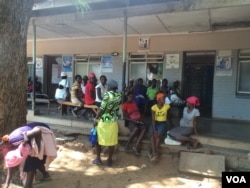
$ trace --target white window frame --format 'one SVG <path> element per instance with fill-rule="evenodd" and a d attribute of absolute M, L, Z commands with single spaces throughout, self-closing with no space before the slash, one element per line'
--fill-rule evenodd
<path fill-rule="evenodd" d="M 246 96 L 250 97 L 250 77 L 250 72 L 243 76 L 247 78 L 244 80 L 242 81 L 241 79 L 243 75 L 242 68 L 243 64 L 247 65 L 249 68 L 250 70 L 250 49 L 246 50 L 239 50 L 238 61 L 237 81 L 237 86 L 236 95 L 239 96 Z M 242 87 L 243 81 L 246 82 L 249 86 L 247 89 L 242 89 Z M 245 81 L 248 80 L 249 80 L 249 82 Z"/>
<path fill-rule="evenodd" d="M 142 77 L 145 83 L 149 82 L 148 81 L 147 74 L 147 65 L 151 63 L 153 64 L 156 63 L 158 64 L 159 63 L 164 65 L 164 53 L 162 52 L 158 52 L 154 53 L 131 53 L 129 56 L 129 74 L 129 79 L 131 79 L 133 75 L 131 75 L 131 73 L 132 65 L 139 64 L 141 64 L 144 68 L 145 75 L 143 76 L 138 75 L 138 77 L 132 79 L 139 79 L 137 78 Z"/>
<path fill-rule="evenodd" d="M 91 65 L 97 65 L 101 66 L 102 55 L 100 54 L 88 54 L 86 55 L 75 55 L 74 58 L 75 65 L 75 69 L 74 73 L 76 74 L 77 67 L 76 69 L 76 67 L 80 65 L 84 65 L 83 64 L 87 66 L 87 71 L 84 73 L 77 73 L 80 74 L 82 76 L 88 75 L 88 73 L 92 71 L 90 69 Z M 98 72 L 94 71 L 98 79 L 100 75 L 101 73 L 102 72 Z"/>

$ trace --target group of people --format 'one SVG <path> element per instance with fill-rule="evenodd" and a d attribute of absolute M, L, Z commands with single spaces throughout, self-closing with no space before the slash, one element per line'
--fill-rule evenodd
<path fill-rule="evenodd" d="M 34 82 L 33 82 L 30 76 L 28 79 L 27 93 L 30 93 L 34 91 L 32 90 L 34 90 L 36 94 L 41 94 L 42 92 L 42 84 L 39 80 L 38 76 L 35 76 L 35 78 Z"/>
<path fill-rule="evenodd" d="M 98 112 L 94 120 L 94 126 L 97 131 L 98 142 L 96 143 L 97 155 L 93 162 L 93 164 L 101 165 L 103 163 L 100 156 L 101 146 L 108 146 L 109 150 L 107 165 L 112 167 L 112 158 L 115 146 L 118 142 L 118 125 L 117 121 L 118 119 L 117 114 L 122 99 L 121 93 L 117 92 L 118 86 L 117 81 L 111 80 L 108 84 L 108 91 L 105 93 Z M 143 97 L 139 96 L 137 90 L 146 90 L 146 94 L 147 96 L 147 91 L 146 87 L 142 86 L 142 79 L 138 79 L 138 83 L 139 87 L 133 86 L 133 85 L 131 80 L 125 91 L 125 100 L 122 104 L 123 117 L 125 121 L 125 126 L 127 126 L 130 131 L 129 137 L 125 147 L 125 151 L 133 151 L 135 155 L 140 155 L 141 147 L 141 143 L 149 127 L 144 122 L 144 106 L 141 111 L 142 101 Z M 170 104 L 166 103 L 166 97 L 169 97 L 163 91 L 157 91 L 154 98 L 150 99 L 157 101 L 150 106 L 152 120 L 149 128 L 150 134 L 151 151 L 150 152 L 149 157 L 151 161 L 157 161 L 160 153 L 160 145 L 170 127 L 167 126 L 168 120 L 168 112 L 171 108 Z M 186 106 L 183 111 L 183 116 L 180 121 L 180 126 L 170 129 L 167 136 L 179 143 L 189 143 L 192 148 L 197 148 L 199 142 L 195 139 L 189 137 L 192 133 L 198 134 L 197 127 L 197 118 L 200 114 L 198 109 L 199 103 L 199 99 L 194 96 L 186 98 Z M 154 89 L 156 82 L 152 81 L 152 89 Z M 137 139 L 133 147 L 131 147 L 135 138 Z"/>
<path fill-rule="evenodd" d="M 166 78 L 162 80 L 161 85 L 159 81 L 160 80 L 153 79 L 148 81 L 148 86 L 147 86 L 143 84 L 143 80 L 142 78 L 138 78 L 136 84 L 133 79 L 130 79 L 127 87 L 125 87 L 125 101 L 126 99 L 126 95 L 130 92 L 134 92 L 135 96 L 135 100 L 138 107 L 140 111 L 143 115 L 148 115 L 150 112 L 151 107 L 155 104 L 156 104 L 156 95 L 159 91 L 160 92 L 164 93 L 165 97 L 165 102 L 169 104 L 174 105 L 180 106 L 185 103 L 184 102 L 181 98 L 180 86 L 180 82 L 177 80 L 173 82 L 172 86 L 168 86 L 168 81 Z"/>
<path fill-rule="evenodd" d="M 177 142 L 184 143 L 189 143 L 192 148 L 197 148 L 199 144 L 198 140 L 191 138 L 190 134 L 198 134 L 197 127 L 197 118 L 200 114 L 197 107 L 200 105 L 199 100 L 196 96 L 191 96 L 186 99 L 186 105 L 183 110 L 183 114 L 179 126 L 169 129 L 168 124 L 168 111 L 172 108 L 166 100 L 168 89 L 162 86 L 155 94 L 154 99 L 151 94 L 149 99 L 157 101 L 150 107 L 152 120 L 149 127 L 144 123 L 144 110 L 140 109 L 142 104 L 141 100 L 143 97 L 138 96 L 139 90 L 146 90 L 146 95 L 154 90 L 156 82 L 152 80 L 152 84 L 149 90 L 142 86 L 142 79 L 138 79 L 138 83 L 139 87 L 133 86 L 131 79 L 125 93 L 126 100 L 122 101 L 122 93 L 118 91 L 118 83 L 114 80 L 109 80 L 104 76 L 100 76 L 100 84 L 96 84 L 96 77 L 94 73 L 89 73 L 88 77 L 84 77 L 84 82 L 79 74 L 75 76 L 75 81 L 71 89 L 71 101 L 84 103 L 89 102 L 99 105 L 99 109 L 93 121 L 93 125 L 97 132 L 96 157 L 91 163 L 98 165 L 104 164 L 101 158 L 101 147 L 104 146 L 108 147 L 108 151 L 107 166 L 112 166 L 115 147 L 118 143 L 118 112 L 120 107 L 122 107 L 123 115 L 126 125 L 131 132 L 125 147 L 125 151 L 133 151 L 135 155 L 140 155 L 141 147 L 141 143 L 148 129 L 150 136 L 151 149 L 149 155 L 150 161 L 158 161 L 160 152 L 160 145 L 166 135 Z M 4 188 L 8 188 L 15 168 L 18 166 L 22 167 L 22 176 L 24 188 L 31 188 L 37 170 L 41 171 L 45 180 L 51 177 L 47 171 L 48 165 L 57 157 L 55 137 L 47 124 L 34 122 L 22 126 L 14 130 L 8 135 L 3 136 L 0 146 L 1 156 L 4 156 L 5 165 L 8 170 L 7 176 Z M 67 80 L 67 75 L 63 72 L 62 81 L 58 84 L 69 90 L 69 85 Z M 98 95 L 99 103 L 95 103 Z M 73 113 L 77 113 L 78 109 L 74 109 Z M 136 138 L 135 144 L 132 142 Z"/>
<path fill-rule="evenodd" d="M 85 109 L 84 108 L 84 104 L 91 105 L 95 105 L 100 106 L 105 92 L 107 91 L 107 79 L 105 75 L 101 75 L 100 77 L 100 81 L 97 85 L 97 79 L 95 73 L 91 72 L 86 76 L 76 75 L 74 81 L 73 85 L 70 87 L 69 81 L 67 79 L 67 73 L 62 71 L 61 76 L 61 80 L 58 85 L 58 89 L 56 90 L 55 97 L 56 100 L 66 100 L 70 101 L 74 104 L 79 104 L 80 107 L 76 107 L 73 109 L 71 111 L 74 117 L 79 117 L 79 112 L 84 112 L 80 115 L 84 115 L 85 118 L 91 118 L 95 115 L 91 110 Z"/>

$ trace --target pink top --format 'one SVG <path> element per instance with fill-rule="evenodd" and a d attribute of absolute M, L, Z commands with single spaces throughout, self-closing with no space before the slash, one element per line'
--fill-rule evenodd
<path fill-rule="evenodd" d="M 30 154 L 31 150 L 31 148 L 29 144 L 25 144 L 25 146 L 22 142 L 17 149 L 9 151 L 6 155 L 5 158 L 5 163 L 7 168 L 14 167 L 20 165 L 25 159 L 26 161 L 27 156 Z"/>

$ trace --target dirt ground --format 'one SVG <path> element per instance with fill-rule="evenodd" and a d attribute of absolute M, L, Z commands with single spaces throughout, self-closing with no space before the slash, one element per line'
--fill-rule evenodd
<path fill-rule="evenodd" d="M 173 187 L 177 188 L 221 188 L 221 183 L 219 179 L 204 178 L 204 177 L 195 175 L 185 174 L 178 171 L 178 167 L 179 159 L 178 155 L 166 154 L 168 153 L 162 154 L 160 160 L 154 164 L 147 158 L 148 150 L 142 150 L 140 158 L 132 153 L 127 153 L 123 151 L 123 145 L 118 145 L 114 158 L 113 167 L 106 167 L 106 162 L 107 156 L 104 151 L 102 155 L 103 165 L 99 166 L 92 164 L 92 161 L 95 157 L 94 151 L 89 144 L 87 136 L 78 135 L 74 141 L 68 141 L 62 144 L 58 144 L 58 156 L 50 166 L 49 171 L 51 177 L 51 181 L 40 182 L 37 180 L 34 184 L 34 188 L 92 188 L 90 187 L 110 188 L 169 188 Z M 10 188 L 16 188 L 20 187 L 12 184 Z"/>

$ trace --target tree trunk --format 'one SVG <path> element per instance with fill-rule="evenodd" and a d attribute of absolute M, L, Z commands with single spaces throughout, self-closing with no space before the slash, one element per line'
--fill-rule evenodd
<path fill-rule="evenodd" d="M 27 70 L 26 49 L 27 33 L 28 26 L 34 2 L 33 0 L 0 0 L 0 107 L 0 136 L 10 133 L 14 129 L 25 123 L 26 123 L 26 118 L 27 110 L 26 105 L 27 75 L 28 75 Z"/>
<path fill-rule="evenodd" d="M 27 79 L 27 68 L 26 51 L 27 31 L 32 9 L 34 3 L 33 0 L 0 0 L 0 137 L 5 134 L 9 134 L 12 130 L 21 125 L 26 123 L 27 105 L 26 99 Z M 2 156 L 0 156 L 0 172 L 1 184 L 3 179 L 5 179 L 6 171 L 2 171 L 3 167 Z M 13 176 L 13 182 L 21 181 L 19 177 Z"/>

